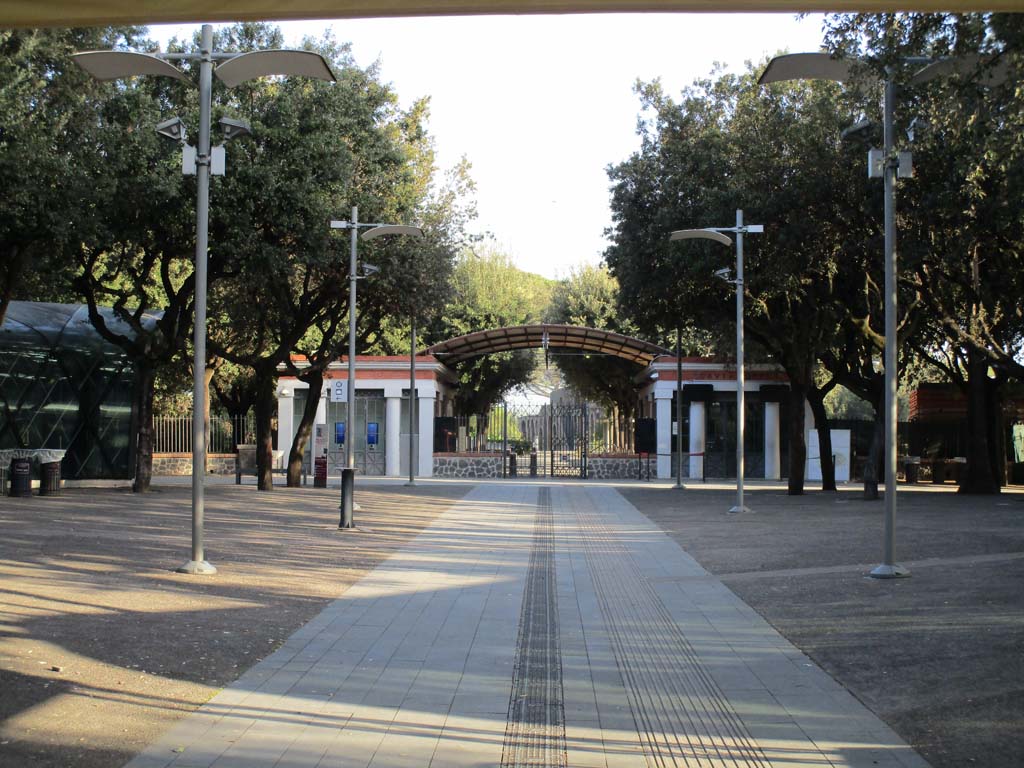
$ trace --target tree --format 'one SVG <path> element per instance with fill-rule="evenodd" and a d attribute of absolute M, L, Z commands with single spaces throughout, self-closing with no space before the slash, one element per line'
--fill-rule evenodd
<path fill-rule="evenodd" d="M 631 336 L 636 334 L 635 328 L 618 312 L 618 284 L 605 267 L 581 266 L 571 271 L 568 276 L 556 284 L 545 317 L 546 322 L 572 325 L 600 329 Z M 636 406 L 634 378 L 642 368 L 638 363 L 612 356 L 597 356 L 571 350 L 558 350 L 554 360 L 568 384 L 584 398 L 617 410 L 625 416 L 631 416 Z"/>
<path fill-rule="evenodd" d="M 396 94 L 378 81 L 376 71 L 358 69 L 347 48 L 327 38 L 316 43 L 305 41 L 331 60 L 339 81 L 336 85 L 297 79 L 251 82 L 223 95 L 225 108 L 252 123 L 252 137 L 232 145 L 229 155 L 230 174 L 225 179 L 213 216 L 214 258 L 229 265 L 232 275 L 211 292 L 211 348 L 226 359 L 252 368 L 255 374 L 258 479 L 260 489 L 271 490 L 271 420 L 275 405 L 273 384 L 281 366 L 289 367 L 294 353 L 304 355 L 311 366 L 300 373 L 319 391 L 325 366 L 336 359 L 346 340 L 348 301 L 348 243 L 330 232 L 326 223 L 358 204 L 362 221 L 412 222 L 424 208 L 434 168 L 431 144 L 422 124 L 426 117 L 426 103 L 420 100 L 408 112 L 399 109 Z M 360 284 L 358 329 L 361 348 L 380 336 L 396 296 L 409 295 L 408 275 L 397 243 L 373 248 L 361 245 L 360 256 L 371 255 L 381 272 Z M 239 25 L 231 29 L 220 47 L 259 48 L 273 43 L 277 32 L 263 25 Z M 444 269 L 437 269 L 435 278 L 444 281 Z"/>
<path fill-rule="evenodd" d="M 644 108 L 653 116 L 640 122 L 641 150 L 612 171 L 613 244 L 604 258 L 622 286 L 622 308 L 642 327 L 695 327 L 714 335 L 719 350 L 729 349 L 725 331 L 732 331 L 731 289 L 713 276 L 716 268 L 730 263 L 731 258 L 705 243 L 688 244 L 686 256 L 667 241 L 670 230 L 732 222 L 736 208 L 744 209 L 747 220 L 766 223 L 766 235 L 747 239 L 744 332 L 763 351 L 784 368 L 790 380 L 789 493 L 802 494 L 806 459 L 803 417 L 805 400 L 811 402 L 819 432 L 825 489 L 835 488 L 827 416 L 822 401 L 828 390 L 820 388 L 815 377 L 820 351 L 832 342 L 841 321 L 833 299 L 840 276 L 846 232 L 835 224 L 834 202 L 860 170 L 838 140 L 843 121 L 835 85 L 822 83 L 787 83 L 760 90 L 754 86 L 753 70 L 740 77 L 728 75 L 695 83 L 678 104 L 663 94 L 658 83 L 638 86 Z"/>
<path fill-rule="evenodd" d="M 451 298 L 443 311 L 427 326 L 424 343 L 434 343 L 480 330 L 541 322 L 551 295 L 553 281 L 518 269 L 513 265 L 511 258 L 492 247 L 463 251 L 456 263 L 452 278 Z M 461 384 L 456 396 L 459 409 L 464 413 L 484 413 L 508 391 L 529 381 L 537 359 L 530 349 L 492 354 L 463 362 L 454 366 L 459 374 Z"/>
<path fill-rule="evenodd" d="M 110 90 L 94 81 L 69 60 L 70 52 L 136 43 L 142 30 L 134 27 L 82 29 L 0 30 L 0 176 L 4 181 L 4 193 L 0 198 L 0 324 L 12 298 L 41 301 L 70 301 L 76 296 L 70 286 L 75 263 L 66 256 L 90 229 L 93 208 L 104 199 L 89 168 L 83 162 L 97 126 L 97 98 Z"/>
<path fill-rule="evenodd" d="M 905 77 L 918 68 L 902 63 L 906 56 L 959 57 L 982 53 L 1009 70 L 1007 84 L 988 87 L 985 66 L 902 90 L 897 112 L 901 130 L 916 119 L 913 142 L 916 179 L 900 188 L 900 265 L 903 293 L 900 299 L 922 307 L 924 318 L 906 339 L 916 353 L 931 362 L 968 394 L 968 463 L 961 492 L 998 493 L 1003 473 L 1001 386 L 1004 382 L 1021 377 L 1020 353 L 1024 350 L 1024 317 L 1020 309 L 1024 219 L 1014 201 L 1021 196 L 1024 175 L 1020 171 L 1024 148 L 1024 111 L 1013 91 L 1021 76 L 1020 44 L 1024 38 L 1024 25 L 1016 14 L 858 14 L 829 18 L 827 42 L 834 51 L 866 58 L 877 71 L 889 64 Z"/>

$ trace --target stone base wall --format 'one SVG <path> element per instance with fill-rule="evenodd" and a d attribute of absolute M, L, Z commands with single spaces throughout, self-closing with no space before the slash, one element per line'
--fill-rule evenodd
<path fill-rule="evenodd" d="M 188 452 L 178 454 L 154 454 L 152 473 L 155 477 L 159 475 L 170 476 L 190 476 L 192 472 L 192 455 Z M 207 456 L 207 467 L 209 474 L 220 475 L 233 475 L 235 471 L 235 454 L 211 454 Z"/>
<path fill-rule="evenodd" d="M 433 458 L 433 477 L 462 478 L 478 478 L 483 479 L 500 478 L 502 473 L 502 459 L 501 455 L 485 454 L 435 454 Z"/>
<path fill-rule="evenodd" d="M 589 479 L 637 479 L 643 462 L 638 463 L 638 456 L 599 457 L 587 457 L 587 473 Z M 652 472 L 656 471 L 656 463 L 652 458 Z M 642 467 L 645 474 L 647 467 Z"/>

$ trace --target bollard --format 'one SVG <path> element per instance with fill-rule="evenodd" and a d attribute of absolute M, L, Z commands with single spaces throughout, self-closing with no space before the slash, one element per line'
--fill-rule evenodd
<path fill-rule="evenodd" d="M 529 469 L 530 477 L 537 477 L 538 473 L 538 458 L 535 449 L 530 455 Z"/>
<path fill-rule="evenodd" d="M 354 469 L 348 468 L 343 468 L 341 475 L 341 500 L 339 529 L 350 529 L 355 528 L 353 518 L 354 496 Z"/>

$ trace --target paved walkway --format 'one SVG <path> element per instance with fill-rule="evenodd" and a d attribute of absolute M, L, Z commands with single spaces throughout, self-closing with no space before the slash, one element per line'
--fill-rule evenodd
<path fill-rule="evenodd" d="M 505 766 L 684 766 L 926 768 L 926 764 L 887 727 L 608 486 L 503 483 L 480 485 L 402 550 L 365 577 L 279 649 L 132 761 L 128 768 L 286 768 Z"/>

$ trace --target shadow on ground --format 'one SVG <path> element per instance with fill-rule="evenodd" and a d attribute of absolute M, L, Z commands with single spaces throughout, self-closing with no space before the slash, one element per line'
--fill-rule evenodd
<path fill-rule="evenodd" d="M 250 487 L 214 486 L 206 488 L 207 556 L 220 570 L 215 577 L 190 577 L 172 572 L 190 552 L 190 490 L 186 487 L 164 487 L 142 496 L 119 490 L 74 489 L 57 498 L 3 499 L 0 517 L 0 766 L 16 768 L 120 766 L 184 713 L 191 711 L 274 649 L 361 576 L 418 533 L 470 487 L 456 485 L 434 485 L 396 491 L 383 487 L 361 489 L 356 532 L 338 532 L 337 491 L 281 488 L 265 495 Z"/>
<path fill-rule="evenodd" d="M 856 490 L 791 497 L 778 490 L 748 490 L 747 503 L 756 511 L 748 516 L 725 513 L 735 500 L 730 491 L 621 488 L 623 495 L 673 537 L 687 551 L 896 730 L 937 768 L 1024 766 L 1024 542 L 1024 493 L 1007 493 L 994 497 L 961 496 L 949 491 L 900 489 L 897 520 L 897 561 L 911 568 L 910 579 L 886 581 L 865 578 L 865 573 L 882 560 L 883 502 L 864 502 Z"/>

